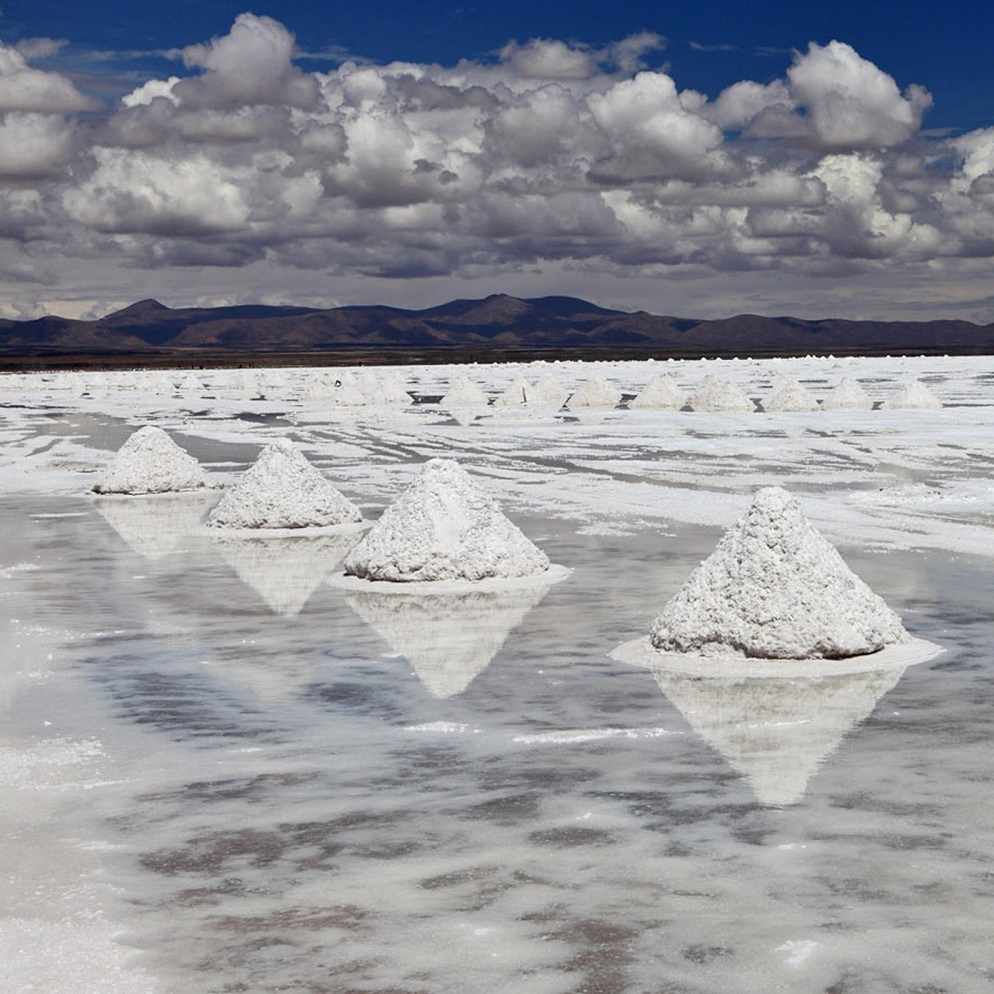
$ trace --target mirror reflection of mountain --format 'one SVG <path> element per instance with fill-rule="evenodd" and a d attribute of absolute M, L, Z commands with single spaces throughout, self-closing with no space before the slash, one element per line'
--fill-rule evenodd
<path fill-rule="evenodd" d="M 488 665 L 499 650 L 509 634 L 544 597 L 550 585 L 532 586 L 517 589 L 457 594 L 409 594 L 401 592 L 351 592 L 346 595 L 348 605 L 397 652 L 406 657 L 424 686 L 434 697 L 445 698 L 461 694 Z"/>
<path fill-rule="evenodd" d="M 130 497 L 122 496 L 92 498 L 92 505 L 135 553 L 149 560 L 159 559 L 175 551 L 181 540 L 198 527 L 208 510 L 218 499 L 218 493 L 209 491 L 183 494 Z"/>
<path fill-rule="evenodd" d="M 840 675 L 784 678 L 699 676 L 653 668 L 652 672 L 661 690 L 701 737 L 747 778 L 759 803 L 769 806 L 788 806 L 801 802 L 811 778 L 839 745 L 847 733 L 870 716 L 880 698 L 895 686 L 905 670 L 896 668 Z"/>
<path fill-rule="evenodd" d="M 256 592 L 275 614 L 289 616 L 298 615 L 324 578 L 341 562 L 348 550 L 361 538 L 361 533 L 271 538 L 212 535 L 211 544 L 242 581 Z"/>

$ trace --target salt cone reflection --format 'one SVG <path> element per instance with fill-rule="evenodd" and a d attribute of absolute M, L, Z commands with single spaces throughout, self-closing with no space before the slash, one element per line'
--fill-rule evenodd
<path fill-rule="evenodd" d="M 812 776 L 838 747 L 846 734 L 870 715 L 881 697 L 896 685 L 905 670 L 895 669 L 808 678 L 702 677 L 653 668 L 653 674 L 660 689 L 689 722 L 692 728 L 748 780 L 761 805 L 788 806 L 801 802 Z"/>
<path fill-rule="evenodd" d="M 550 587 L 546 585 L 495 592 L 473 592 L 462 594 L 349 593 L 346 598 L 350 607 L 396 651 L 408 659 L 425 688 L 435 697 L 446 698 L 462 693 L 489 664 L 513 629 L 523 620 L 528 611 L 542 600 Z"/>
<path fill-rule="evenodd" d="M 183 538 L 198 527 L 208 510 L 218 500 L 217 493 L 206 492 L 145 497 L 117 497 L 93 498 L 93 504 L 102 516 L 132 550 L 146 559 L 155 560 L 174 552 Z"/>
<path fill-rule="evenodd" d="M 251 538 L 212 536 L 211 543 L 240 579 L 257 593 L 273 613 L 287 617 L 299 614 L 322 581 L 341 561 L 360 536 L 355 534 L 281 538 Z"/>

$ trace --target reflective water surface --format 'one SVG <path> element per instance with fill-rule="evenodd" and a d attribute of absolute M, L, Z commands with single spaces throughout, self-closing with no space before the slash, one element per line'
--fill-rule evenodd
<path fill-rule="evenodd" d="M 214 541 L 195 530 L 203 506 L 183 497 L 127 503 L 70 497 L 1 497 L 0 624 L 7 650 L 0 675 L 0 742 L 6 773 L 2 821 L 12 905 L 26 921 L 83 922 L 90 907 L 135 956 L 128 967 L 151 990 L 176 994 L 247 991 L 575 994 L 989 991 L 994 984 L 993 632 L 986 563 L 944 553 L 843 551 L 851 565 L 902 615 L 911 631 L 945 645 L 945 654 L 907 671 L 805 680 L 696 679 L 614 663 L 607 652 L 639 633 L 718 538 L 718 529 L 681 525 L 627 536 L 581 535 L 560 522 L 535 518 L 518 523 L 571 577 L 545 590 L 448 598 L 346 593 L 322 581 L 346 552 L 341 540 Z"/>

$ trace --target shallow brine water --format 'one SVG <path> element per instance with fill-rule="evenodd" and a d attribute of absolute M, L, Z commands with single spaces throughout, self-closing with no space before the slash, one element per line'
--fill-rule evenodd
<path fill-rule="evenodd" d="M 988 561 L 940 552 L 841 550 L 854 569 L 901 614 L 912 633 L 943 644 L 946 653 L 908 670 L 804 680 L 721 680 L 652 672 L 608 659 L 614 646 L 641 633 L 720 535 L 720 529 L 673 523 L 624 535 L 580 534 L 565 521 L 516 515 L 527 535 L 573 573 L 547 590 L 444 598 L 350 593 L 323 582 L 348 547 L 340 540 L 216 541 L 191 530 L 206 508 L 202 498 L 130 501 L 23 495 L 1 499 L 0 618 L 8 647 L 1 682 L 4 864 L 15 928 L 3 940 L 21 950 L 12 990 L 203 992 L 247 991 L 576 994 L 987 991 L 994 987 L 994 802 L 992 764 L 994 678 Z M 123 965 L 99 952 L 108 935 L 136 955 Z M 69 957 L 77 980 L 62 979 L 55 961 Z"/>

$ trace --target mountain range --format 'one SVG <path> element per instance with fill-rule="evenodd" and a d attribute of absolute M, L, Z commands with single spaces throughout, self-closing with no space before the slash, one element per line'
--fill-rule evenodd
<path fill-rule="evenodd" d="M 458 352 L 491 359 L 506 354 L 640 357 L 759 356 L 809 354 L 981 354 L 994 351 L 994 325 L 984 326 L 961 320 L 911 321 L 810 320 L 742 314 L 724 319 L 702 320 L 607 309 L 573 297 L 557 296 L 524 299 L 498 294 L 475 300 L 458 299 L 429 309 L 413 310 L 384 306 L 346 306 L 329 309 L 254 305 L 173 309 L 149 298 L 94 320 L 76 320 L 53 316 L 24 321 L 0 319 L 0 357 L 113 356 L 152 359 L 181 356 L 187 359 L 216 354 L 267 357 L 282 354 L 349 352 L 403 355 L 442 352 L 450 359 Z"/>

